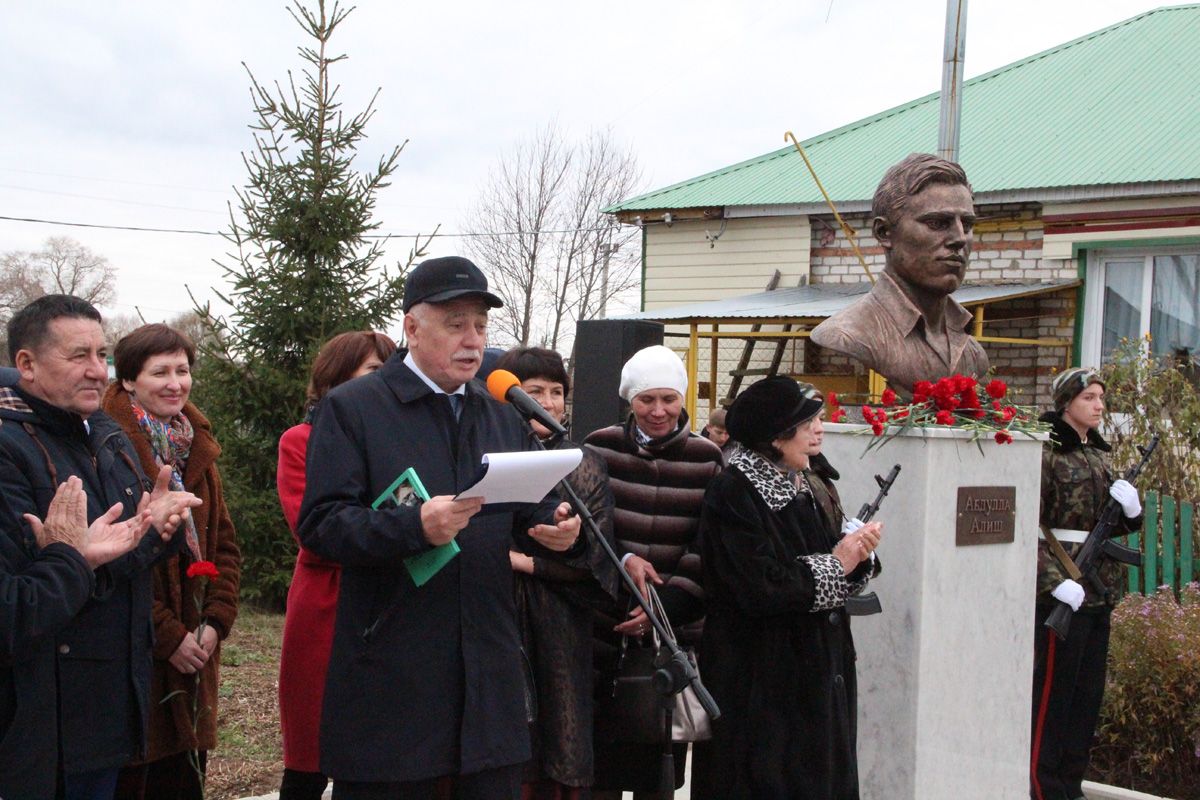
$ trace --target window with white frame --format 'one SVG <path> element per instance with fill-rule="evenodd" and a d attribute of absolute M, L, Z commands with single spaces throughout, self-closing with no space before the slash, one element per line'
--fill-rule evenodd
<path fill-rule="evenodd" d="M 1087 269 L 1081 359 L 1083 364 L 1098 365 L 1108 360 L 1123 338 L 1135 339 L 1150 335 L 1150 349 L 1157 354 L 1186 355 L 1200 363 L 1200 244 L 1191 247 L 1149 250 L 1107 250 L 1089 254 Z"/>

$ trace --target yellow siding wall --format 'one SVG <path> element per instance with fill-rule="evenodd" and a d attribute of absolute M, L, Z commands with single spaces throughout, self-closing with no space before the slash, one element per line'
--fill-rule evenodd
<path fill-rule="evenodd" d="M 775 269 L 782 271 L 781 287 L 797 286 L 802 276 L 808 276 L 810 259 L 810 227 L 807 215 L 729 219 L 724 232 L 712 248 L 705 234 L 718 234 L 722 221 L 680 221 L 671 226 L 653 225 L 646 230 L 644 299 L 645 310 L 748 294 L 764 290 Z"/>

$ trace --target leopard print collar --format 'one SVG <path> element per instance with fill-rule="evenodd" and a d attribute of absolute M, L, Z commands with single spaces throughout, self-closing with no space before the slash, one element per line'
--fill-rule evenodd
<path fill-rule="evenodd" d="M 738 444 L 734 449 L 728 460 L 729 465 L 739 470 L 751 483 L 760 496 L 772 511 L 779 511 L 791 502 L 801 492 L 808 492 L 808 485 L 801 474 L 800 479 L 800 489 L 778 468 L 763 456 Z"/>

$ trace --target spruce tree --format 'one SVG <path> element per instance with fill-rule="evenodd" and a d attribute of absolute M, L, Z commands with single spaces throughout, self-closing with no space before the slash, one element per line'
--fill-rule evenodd
<path fill-rule="evenodd" d="M 236 249 L 220 262 L 231 289 L 215 293 L 233 309 L 226 317 L 214 314 L 208 303 L 196 306 L 209 329 L 197 375 L 197 401 L 212 421 L 223 450 L 220 462 L 226 496 L 243 551 L 243 597 L 274 606 L 284 601 L 296 550 L 280 510 L 275 484 L 277 442 L 283 431 L 304 419 L 307 378 L 314 355 L 330 337 L 346 330 L 379 329 L 399 315 L 405 270 L 422 252 L 419 240 L 405 263 L 391 272 L 381 265 L 383 238 L 371 235 L 380 224 L 371 220 L 377 190 L 386 187 L 404 145 L 396 146 L 368 171 L 355 171 L 353 161 L 373 112 L 378 89 L 365 109 L 351 116 L 343 112 L 329 74 L 331 66 L 347 57 L 328 53 L 329 40 L 349 12 L 334 2 L 328 12 L 324 0 L 317 0 L 315 12 L 297 1 L 288 12 L 312 42 L 298 48 L 305 65 L 299 85 L 290 70 L 286 84 L 263 87 L 247 66 L 254 108 L 253 149 L 242 156 L 249 176 L 231 208 L 227 239 Z"/>

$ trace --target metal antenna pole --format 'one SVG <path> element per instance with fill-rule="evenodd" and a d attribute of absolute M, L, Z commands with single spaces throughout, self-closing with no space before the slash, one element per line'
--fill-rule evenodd
<path fill-rule="evenodd" d="M 942 87 L 941 85 L 938 148 L 938 156 L 953 162 L 959 162 L 959 141 L 962 91 L 968 0 L 947 0 L 947 7 L 944 42 Z"/>

